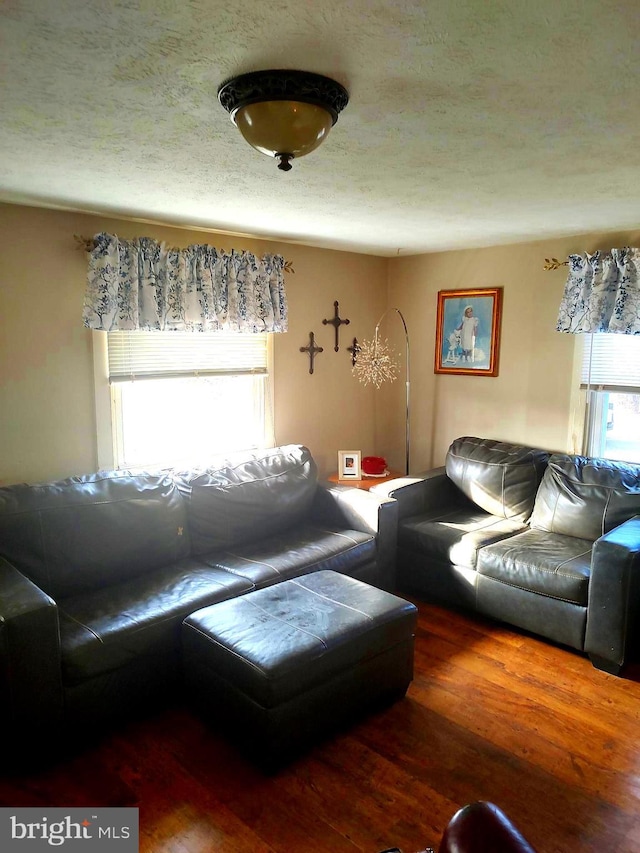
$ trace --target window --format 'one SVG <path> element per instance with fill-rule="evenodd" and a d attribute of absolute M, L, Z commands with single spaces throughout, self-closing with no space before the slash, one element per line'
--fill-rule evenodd
<path fill-rule="evenodd" d="M 97 400 L 99 457 L 99 467 L 134 468 L 140 467 L 191 466 L 203 464 L 223 453 L 272 445 L 269 375 L 270 350 L 268 334 L 153 332 L 94 333 L 107 341 L 103 357 L 103 385 L 108 381 L 109 405 L 109 425 L 105 431 L 105 404 Z"/>
<path fill-rule="evenodd" d="M 640 463 L 640 336 L 616 334 L 581 335 L 583 342 L 581 386 L 587 393 L 587 438 L 586 453 L 589 455 Z"/>

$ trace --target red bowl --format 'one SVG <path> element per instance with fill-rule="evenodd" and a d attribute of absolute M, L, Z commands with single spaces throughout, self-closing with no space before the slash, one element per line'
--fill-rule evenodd
<path fill-rule="evenodd" d="M 382 457 L 372 456 L 362 458 L 361 465 L 363 473 L 368 474 L 377 475 L 384 474 L 387 468 L 386 460 Z"/>

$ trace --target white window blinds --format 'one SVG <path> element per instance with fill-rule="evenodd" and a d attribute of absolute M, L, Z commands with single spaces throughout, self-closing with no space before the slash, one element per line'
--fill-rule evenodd
<path fill-rule="evenodd" d="M 589 386 L 595 390 L 627 392 L 631 389 L 640 389 L 640 335 L 611 334 L 602 333 L 590 335 L 582 335 L 583 343 L 581 383 L 583 387 Z"/>
<path fill-rule="evenodd" d="M 249 334 L 226 332 L 208 332 L 117 331 L 108 333 L 108 351 L 109 381 L 113 383 L 141 379 L 223 375 L 267 374 L 267 333 Z"/>

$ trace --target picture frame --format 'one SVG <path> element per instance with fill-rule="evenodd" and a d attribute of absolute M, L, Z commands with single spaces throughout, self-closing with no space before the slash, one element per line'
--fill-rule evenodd
<path fill-rule="evenodd" d="M 503 288 L 490 288 L 443 290 L 438 292 L 435 359 L 434 372 L 440 374 L 452 374 L 496 377 L 498 373 Z"/>
<path fill-rule="evenodd" d="M 338 451 L 338 479 L 344 479 L 361 480 L 361 451 Z"/>

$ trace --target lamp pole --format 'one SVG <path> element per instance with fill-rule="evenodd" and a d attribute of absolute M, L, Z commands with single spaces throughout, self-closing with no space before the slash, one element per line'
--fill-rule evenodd
<path fill-rule="evenodd" d="M 410 454 L 410 358 L 409 339 L 407 327 L 404 316 L 400 310 L 396 308 L 395 310 L 399 315 L 404 328 L 405 337 L 406 359 L 406 416 L 405 425 L 406 447 L 406 453 L 405 474 L 409 476 Z"/>
<path fill-rule="evenodd" d="M 397 308 L 394 309 L 399 316 L 403 324 L 405 340 L 405 356 L 406 366 L 405 399 L 405 474 L 409 475 L 410 457 L 410 351 L 408 331 L 405 319 L 401 311 Z M 380 324 L 390 309 L 385 311 L 376 325 L 374 337 L 377 343 L 379 328 Z"/>

